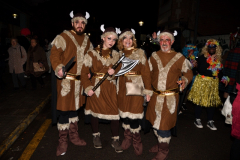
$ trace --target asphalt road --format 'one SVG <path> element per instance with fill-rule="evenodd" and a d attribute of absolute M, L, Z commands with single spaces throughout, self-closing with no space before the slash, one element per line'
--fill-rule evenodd
<path fill-rule="evenodd" d="M 214 131 L 210 130 L 206 125 L 207 121 L 206 110 L 203 110 L 202 115 L 202 119 L 203 129 L 197 129 L 193 123 L 194 119 L 194 107 L 188 102 L 188 110 L 184 111 L 183 114 L 179 115 L 178 128 L 178 133 L 177 137 L 172 137 L 170 144 L 169 160 L 228 160 L 229 158 L 232 141 L 230 134 L 231 130 L 231 126 L 224 123 L 224 118 L 220 113 L 219 109 L 216 109 L 214 118 L 215 124 L 218 130 Z M 139 156 L 134 155 L 134 150 L 132 146 L 127 150 L 122 153 L 115 153 L 114 149 L 111 146 L 111 133 L 109 124 L 100 124 L 99 129 L 101 133 L 101 137 L 103 148 L 101 149 L 96 149 L 93 147 L 91 126 L 84 123 L 84 113 L 82 108 L 79 112 L 79 136 L 87 141 L 87 146 L 83 147 L 75 146 L 69 141 L 68 151 L 64 156 L 56 157 L 56 148 L 58 144 L 58 134 L 57 127 L 49 125 L 43 135 L 42 139 L 37 139 L 39 144 L 35 142 L 36 149 L 31 151 L 34 153 L 27 152 L 27 153 L 31 160 L 52 160 L 56 159 L 63 160 L 79 160 L 77 159 L 86 160 L 92 160 L 96 159 L 101 160 L 142 160 L 151 159 L 156 155 L 153 153 L 149 153 L 148 150 L 157 143 L 157 139 L 152 131 L 149 133 L 145 134 L 141 132 L 143 147 L 143 154 Z M 29 126 L 25 131 L 4 155 L 0 159 L 11 160 L 19 159 L 30 142 L 39 130 L 40 128 L 46 120 L 51 119 L 50 106 L 50 101 L 42 111 Z M 121 141 L 123 138 L 123 130 L 120 125 L 119 131 Z"/>

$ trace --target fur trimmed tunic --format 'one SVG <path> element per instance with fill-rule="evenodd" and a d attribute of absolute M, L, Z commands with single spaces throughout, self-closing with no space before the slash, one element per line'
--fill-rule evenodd
<path fill-rule="evenodd" d="M 117 102 L 116 84 L 116 80 L 114 79 L 114 75 L 113 75 L 111 76 L 110 76 L 102 83 L 91 97 L 87 97 L 87 101 L 85 109 L 85 115 L 89 115 L 90 114 L 95 117 L 102 119 L 111 120 L 118 120 L 120 119 L 118 111 Z M 100 80 L 101 79 L 93 76 L 90 81 L 90 79 L 88 79 L 88 73 L 90 68 L 92 73 L 104 73 L 104 74 L 108 72 L 109 67 L 111 67 L 118 61 L 120 57 L 118 52 L 114 50 L 112 52 L 112 59 L 110 56 L 111 50 L 109 49 L 102 49 L 102 56 L 100 56 L 99 51 L 100 53 L 100 48 L 96 47 L 95 50 L 90 50 L 85 56 L 81 75 L 82 75 L 81 79 L 86 95 Z M 117 73 L 117 71 L 114 72 Z"/>
<path fill-rule="evenodd" d="M 50 60 L 52 65 L 52 67 L 55 72 L 55 75 L 60 79 L 57 79 L 57 110 L 64 111 L 75 111 L 79 109 L 85 102 L 85 98 L 86 98 L 83 94 L 83 89 L 81 85 L 81 81 L 79 80 L 75 80 L 77 81 L 67 79 L 63 79 L 60 77 L 58 77 L 57 73 L 61 68 L 67 64 L 71 58 L 75 56 L 74 62 L 73 65 L 68 72 L 73 74 L 80 75 L 82 67 L 84 55 L 85 55 L 91 46 L 90 40 L 89 40 L 88 36 L 84 35 L 78 35 L 73 31 L 65 31 L 59 35 L 58 34 L 54 40 L 53 39 L 52 46 L 53 46 L 51 50 Z"/>
<path fill-rule="evenodd" d="M 149 64 L 151 73 L 151 82 L 152 86 L 158 90 L 163 91 L 176 88 L 178 87 L 177 81 L 178 81 L 180 75 L 186 82 L 187 85 L 191 82 L 193 75 L 191 68 L 191 64 L 182 54 L 173 51 L 169 53 L 165 53 L 161 51 L 153 52 L 149 60 Z M 146 119 L 150 121 L 154 128 L 158 130 L 169 130 L 175 126 L 177 117 L 177 109 L 179 98 L 179 94 L 166 96 L 160 96 L 154 93 L 153 94 L 147 108 Z"/>
<path fill-rule="evenodd" d="M 143 107 L 144 97 L 142 96 L 126 96 L 126 82 L 131 82 L 137 84 L 144 87 L 143 94 L 152 96 L 151 82 L 150 71 L 147 59 L 145 54 L 143 50 L 134 48 L 133 49 L 120 51 L 120 56 L 123 52 L 127 58 L 135 60 L 139 60 L 138 64 L 130 71 L 140 72 L 140 75 L 134 76 L 123 76 L 125 75 L 120 76 L 117 83 L 118 101 L 119 115 L 120 113 L 121 118 L 140 119 L 144 118 L 143 117 Z"/>

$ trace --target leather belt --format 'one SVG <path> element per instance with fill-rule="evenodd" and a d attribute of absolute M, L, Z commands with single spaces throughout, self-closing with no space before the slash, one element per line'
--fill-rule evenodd
<path fill-rule="evenodd" d="M 102 79 L 104 77 L 105 73 L 99 73 L 95 72 L 93 75 L 94 78 L 97 78 Z"/>
<path fill-rule="evenodd" d="M 160 96 L 167 96 L 174 95 L 179 93 L 179 88 L 176 88 L 163 91 L 157 90 L 152 86 L 153 90 L 154 93 L 159 95 Z"/>
<path fill-rule="evenodd" d="M 139 71 L 130 71 L 126 73 L 125 72 L 124 76 L 134 76 L 141 75 L 141 72 Z"/>
<path fill-rule="evenodd" d="M 80 77 L 82 76 L 70 73 L 67 73 L 66 78 L 66 79 L 73 80 L 80 80 Z"/>

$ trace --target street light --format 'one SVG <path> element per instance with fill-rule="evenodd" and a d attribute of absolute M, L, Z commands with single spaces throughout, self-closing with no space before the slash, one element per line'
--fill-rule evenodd
<path fill-rule="evenodd" d="M 143 21 L 139 21 L 140 31 L 140 43 L 141 41 L 141 27 L 143 26 L 144 22 Z"/>
<path fill-rule="evenodd" d="M 17 18 L 17 14 L 13 14 L 13 18 L 16 19 Z"/>

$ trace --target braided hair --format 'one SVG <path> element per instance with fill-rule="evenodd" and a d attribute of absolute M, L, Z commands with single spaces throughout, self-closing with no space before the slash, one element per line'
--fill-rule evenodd
<path fill-rule="evenodd" d="M 104 42 L 102 38 L 101 40 L 100 47 L 100 53 L 99 53 L 102 58 L 102 50 Z M 113 58 L 112 56 L 112 52 L 113 50 L 111 46 L 111 50 L 110 57 Z"/>

